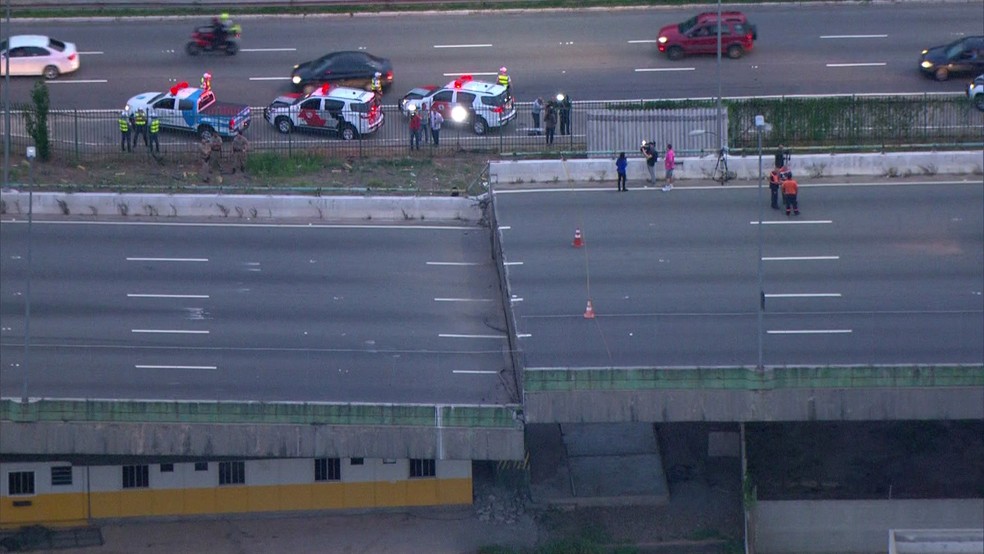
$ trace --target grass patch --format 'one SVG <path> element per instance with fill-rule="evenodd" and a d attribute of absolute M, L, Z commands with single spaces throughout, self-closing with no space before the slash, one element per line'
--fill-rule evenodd
<path fill-rule="evenodd" d="M 332 168 L 332 161 L 327 159 L 323 156 L 309 153 L 300 153 L 288 158 L 276 153 L 261 152 L 251 155 L 247 162 L 247 171 L 259 178 L 269 178 L 288 177 L 315 173 Z M 340 163 L 336 161 L 338 167 L 342 167 Z"/>

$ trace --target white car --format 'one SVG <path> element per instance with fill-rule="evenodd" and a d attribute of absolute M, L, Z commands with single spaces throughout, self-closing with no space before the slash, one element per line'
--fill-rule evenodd
<path fill-rule="evenodd" d="M 423 97 L 419 102 L 436 108 L 442 115 L 446 124 L 454 124 L 453 109 L 458 106 L 464 107 L 464 118 L 459 124 L 470 126 L 476 135 L 483 135 L 491 128 L 502 128 L 516 117 L 514 101 L 506 87 L 499 84 L 474 80 L 471 75 L 462 75 L 442 88 L 438 89 Z"/>
<path fill-rule="evenodd" d="M 968 84 L 967 91 L 967 95 L 979 111 L 984 111 L 984 74 L 978 76 Z"/>
<path fill-rule="evenodd" d="M 0 76 L 6 75 L 7 65 L 9 60 L 10 76 L 42 76 L 46 79 L 54 79 L 61 74 L 74 72 L 80 68 L 80 58 L 75 44 L 58 40 L 43 35 L 15 35 L 0 43 Z"/>
<path fill-rule="evenodd" d="M 286 134 L 296 129 L 303 129 L 317 131 L 328 131 L 336 134 L 344 140 L 358 139 L 374 132 L 382 126 L 385 120 L 381 105 L 375 94 L 359 89 L 325 84 L 307 95 L 296 93 L 285 94 L 275 99 L 264 111 L 264 118 L 280 132 Z"/>

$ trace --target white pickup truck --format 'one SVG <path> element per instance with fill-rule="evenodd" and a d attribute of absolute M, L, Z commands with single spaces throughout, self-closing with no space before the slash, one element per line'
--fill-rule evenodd
<path fill-rule="evenodd" d="M 127 110 L 131 113 L 144 109 L 148 116 L 157 116 L 163 128 L 196 132 L 199 136 L 210 139 L 213 133 L 226 137 L 234 136 L 239 130 L 248 128 L 251 120 L 251 111 L 248 105 L 216 101 L 213 89 L 190 88 L 185 81 L 172 87 L 167 92 L 149 92 L 133 96 L 127 103 Z"/>

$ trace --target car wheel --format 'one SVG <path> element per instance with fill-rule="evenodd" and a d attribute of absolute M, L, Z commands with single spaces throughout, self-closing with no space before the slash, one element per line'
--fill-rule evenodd
<path fill-rule="evenodd" d="M 289 117 L 280 116 L 275 120 L 275 124 L 278 131 L 283 134 L 288 134 L 292 132 L 293 128 L 293 124 Z"/>
<path fill-rule="evenodd" d="M 359 138 L 359 134 L 355 127 L 350 124 L 345 124 L 342 128 L 340 134 L 341 138 L 346 141 L 354 140 Z"/>
<path fill-rule="evenodd" d="M 44 78 L 48 80 L 52 80 L 58 77 L 60 72 L 59 72 L 58 68 L 52 65 L 44 67 L 43 74 Z"/>
<path fill-rule="evenodd" d="M 483 117 L 477 115 L 473 117 L 472 124 L 473 129 L 476 135 L 484 135 L 488 130 L 488 125 L 486 121 Z"/>
<path fill-rule="evenodd" d="M 741 58 L 744 53 L 742 46 L 737 44 L 732 44 L 727 49 L 727 56 L 731 59 L 737 59 Z"/>
<path fill-rule="evenodd" d="M 683 59 L 684 53 L 683 49 L 679 46 L 672 46 L 667 49 L 667 57 L 671 60 L 678 60 Z"/>
<path fill-rule="evenodd" d="M 186 44 L 186 53 L 191 56 L 196 56 L 200 54 L 202 50 L 200 46 L 196 42 L 192 41 Z"/>
<path fill-rule="evenodd" d="M 949 73 L 948 69 L 944 67 L 940 67 L 934 72 L 934 76 L 937 81 L 946 81 L 949 77 Z"/>
<path fill-rule="evenodd" d="M 200 139 L 207 141 L 211 141 L 216 131 L 211 127 L 207 125 L 202 125 L 204 126 L 199 127 L 198 132 Z"/>
<path fill-rule="evenodd" d="M 984 112 L 984 93 L 978 94 L 974 97 L 974 103 L 977 109 Z"/>

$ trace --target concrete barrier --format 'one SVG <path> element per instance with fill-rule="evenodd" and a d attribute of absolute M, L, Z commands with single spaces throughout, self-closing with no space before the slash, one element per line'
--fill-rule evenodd
<path fill-rule="evenodd" d="M 844 177 L 858 176 L 877 177 L 903 177 L 925 175 L 984 175 L 984 151 L 970 151 L 903 153 L 843 154 L 811 154 L 793 156 L 789 166 L 797 178 Z M 573 159 L 569 160 L 543 160 L 495 161 L 490 163 L 490 179 L 493 184 L 560 183 L 602 181 L 614 181 L 616 177 L 614 159 Z M 676 180 L 696 179 L 711 180 L 717 161 L 716 156 L 677 158 Z M 728 158 L 729 171 L 735 172 L 737 179 L 758 179 L 759 156 L 733 157 Z M 627 174 L 629 180 L 643 180 L 649 177 L 642 158 L 629 159 Z M 773 165 L 773 151 L 763 152 L 762 167 L 766 177 Z M 657 176 L 663 178 L 663 157 L 657 164 Z"/>
<path fill-rule="evenodd" d="M 460 197 L 333 197 L 207 194 L 196 195 L 88 193 L 34 193 L 33 198 L 33 213 L 39 215 L 57 215 L 119 217 L 123 216 L 176 217 L 210 217 L 244 221 L 283 218 L 299 218 L 332 221 L 449 221 L 478 222 L 482 216 L 481 207 L 475 199 Z M 0 215 L 26 215 L 28 211 L 28 193 L 22 190 L 0 192 Z"/>

